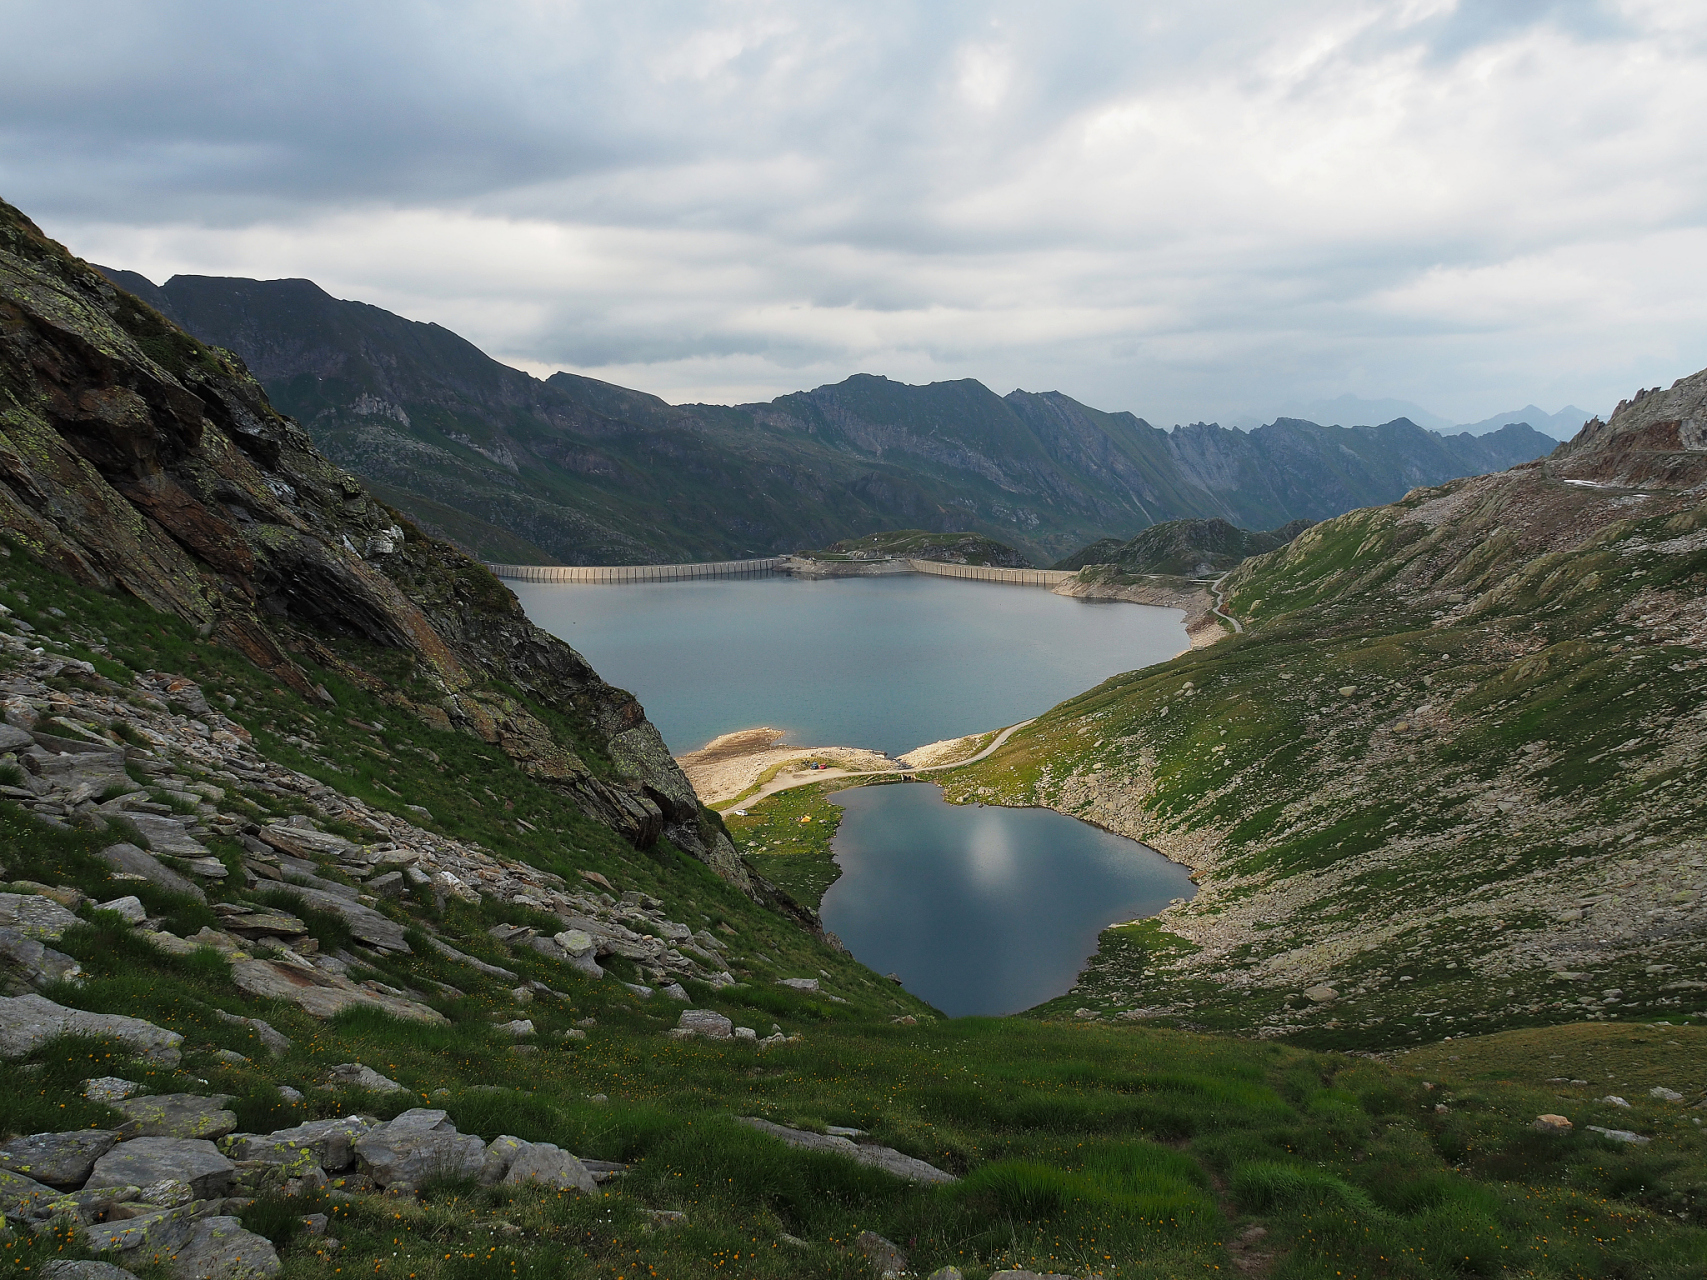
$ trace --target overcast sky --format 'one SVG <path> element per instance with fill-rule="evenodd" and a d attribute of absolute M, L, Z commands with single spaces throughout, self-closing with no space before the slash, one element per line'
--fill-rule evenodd
<path fill-rule="evenodd" d="M 1707 366 L 1707 12 L 1702 0 L 1242 3 L 729 2 L 513 3 L 8 0 L 0 62 L 0 192 L 82 256 L 163 279 L 177 272 L 312 278 L 334 293 L 449 326 L 500 358 L 542 374 L 566 367 L 678 400 L 749 401 L 870 371 L 911 382 L 974 376 L 996 389 L 1055 390 L 1156 421 L 1249 420 L 1325 396 L 1401 397 L 1463 422 L 1534 402 L 1606 412 L 1619 398 Z"/>

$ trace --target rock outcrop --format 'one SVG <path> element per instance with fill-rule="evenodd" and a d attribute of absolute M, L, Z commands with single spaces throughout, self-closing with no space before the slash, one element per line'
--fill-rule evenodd
<path fill-rule="evenodd" d="M 571 796 L 583 811 L 643 848 L 664 837 L 745 888 L 757 891 L 720 824 L 699 802 L 634 697 L 603 682 L 578 653 L 528 622 L 514 596 L 476 562 L 419 532 L 318 453 L 298 425 L 278 414 L 237 356 L 202 344 L 47 238 L 20 212 L 0 202 L 0 524 L 86 583 L 122 590 L 197 625 L 309 699 L 324 699 L 292 655 L 302 653 L 372 689 L 385 686 L 323 645 L 322 637 L 351 637 L 410 654 L 420 677 L 408 692 L 384 688 L 400 709 L 440 727 L 454 726 L 504 751 L 533 777 Z M 91 795 L 125 785 L 123 751 L 107 747 L 42 763 Z M 155 814 L 134 817 L 156 852 L 196 854 L 147 829 Z M 568 717 L 578 728 L 574 743 L 549 728 L 535 707 Z"/>

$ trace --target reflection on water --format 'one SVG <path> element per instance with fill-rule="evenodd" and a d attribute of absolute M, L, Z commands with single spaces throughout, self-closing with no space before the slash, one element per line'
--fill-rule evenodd
<path fill-rule="evenodd" d="M 932 741 L 1014 724 L 1091 688 L 1111 675 L 1165 660 L 1187 646 L 1180 611 L 1128 604 L 1085 602 L 1033 588 L 912 576 L 808 581 L 780 576 L 612 586 L 511 583 L 532 621 L 575 646 L 607 681 L 634 692 L 678 755 L 734 730 L 769 724 L 803 745 L 857 745 L 897 754 Z"/>
<path fill-rule="evenodd" d="M 823 920 L 861 961 L 879 972 L 897 972 L 908 989 L 950 1015 L 1012 1013 L 1060 995 L 1071 987 L 1102 929 L 1113 923 L 1156 913 L 1174 898 L 1194 895 L 1187 870 L 1142 845 L 1049 810 L 949 805 L 935 785 L 915 784 L 858 787 L 831 797 L 846 810 L 832 848 L 843 873 L 822 900 Z"/>

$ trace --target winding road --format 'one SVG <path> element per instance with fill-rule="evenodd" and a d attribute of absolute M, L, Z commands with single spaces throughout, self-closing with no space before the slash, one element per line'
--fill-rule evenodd
<path fill-rule="evenodd" d="M 749 807 L 779 792 L 818 782 L 843 778 L 865 778 L 895 775 L 913 776 L 960 767 L 986 759 L 1002 746 L 1014 732 L 1034 722 L 1035 717 L 1005 728 L 985 748 L 967 758 L 942 764 L 911 768 L 859 771 L 832 768 L 801 773 L 781 773 L 752 794 L 731 802 L 731 807 L 719 811 L 733 812 L 733 805 L 737 803 L 743 808 Z"/>
<path fill-rule="evenodd" d="M 1214 600 L 1214 605 L 1212 612 L 1217 616 L 1230 623 L 1235 633 L 1243 633 L 1244 628 L 1240 620 L 1224 610 L 1224 598 L 1220 589 L 1222 583 L 1228 575 L 1224 574 L 1208 587 Z"/>

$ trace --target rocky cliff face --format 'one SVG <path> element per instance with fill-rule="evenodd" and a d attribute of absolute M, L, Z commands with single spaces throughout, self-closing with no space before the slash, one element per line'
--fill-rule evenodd
<path fill-rule="evenodd" d="M 532 775 L 570 794 L 582 810 L 644 848 L 664 837 L 748 889 L 755 887 L 718 822 L 704 810 L 634 697 L 605 683 L 576 652 L 529 623 L 512 595 L 479 565 L 447 545 L 429 539 L 317 452 L 305 432 L 273 410 L 259 384 L 234 355 L 202 344 L 47 238 L 20 212 L 0 202 L 0 523 L 86 583 L 123 591 L 199 625 L 204 635 L 234 648 L 307 698 L 329 697 L 309 681 L 293 655 L 307 653 L 431 724 L 456 727 L 499 747 Z M 408 687 L 378 675 L 334 641 L 354 641 L 354 651 L 407 656 Z"/>

